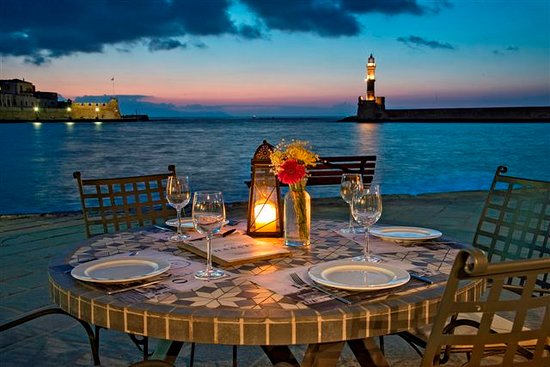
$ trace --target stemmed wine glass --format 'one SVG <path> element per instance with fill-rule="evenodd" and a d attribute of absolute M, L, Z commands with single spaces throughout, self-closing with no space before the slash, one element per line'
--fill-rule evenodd
<path fill-rule="evenodd" d="M 169 176 L 167 181 L 166 194 L 166 198 L 170 206 L 174 207 L 177 212 L 177 232 L 169 238 L 172 241 L 181 241 L 190 237 L 183 233 L 181 227 L 181 210 L 190 202 L 190 191 L 189 180 L 187 176 Z"/>
<path fill-rule="evenodd" d="M 355 195 L 363 189 L 362 175 L 358 174 L 354 174 L 344 173 L 341 180 L 340 192 L 341 196 L 345 202 L 349 205 L 350 209 L 350 215 L 349 224 L 348 228 L 342 229 L 341 231 L 348 234 L 355 233 L 355 230 L 353 222 L 352 204 L 352 200 Z"/>
<path fill-rule="evenodd" d="M 207 258 L 206 269 L 195 272 L 195 278 L 203 280 L 208 280 L 217 279 L 225 275 L 224 271 L 212 267 L 212 238 L 214 234 L 219 233 L 225 221 L 226 216 L 224 202 L 222 192 L 216 191 L 199 191 L 194 193 L 192 211 L 193 224 L 196 230 L 200 233 L 206 235 L 207 243 Z"/>
<path fill-rule="evenodd" d="M 372 262 L 381 262 L 380 258 L 370 255 L 369 242 L 369 228 L 378 221 L 382 213 L 382 200 L 379 185 L 373 185 L 365 188 L 352 199 L 352 214 L 356 221 L 365 227 L 365 244 L 363 250 L 363 255 L 353 260 Z"/>

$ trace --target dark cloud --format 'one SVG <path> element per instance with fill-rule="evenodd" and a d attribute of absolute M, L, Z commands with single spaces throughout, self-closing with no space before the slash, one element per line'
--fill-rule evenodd
<path fill-rule="evenodd" d="M 324 37 L 357 36 L 362 30 L 357 16 L 369 13 L 381 13 L 389 15 L 407 14 L 420 15 L 437 12 L 446 4 L 445 0 L 433 2 L 430 8 L 419 5 L 417 0 L 249 0 L 97 0 L 90 1 L 60 0 L 0 0 L 0 54 L 23 57 L 26 62 L 41 65 L 52 59 L 78 53 L 102 52 L 105 46 L 113 46 L 117 49 L 127 50 L 136 45 L 146 43 L 151 51 L 181 49 L 188 44 L 203 45 L 197 38 L 203 36 L 235 35 L 244 39 L 267 39 L 271 30 L 290 32 L 309 32 Z M 236 1 L 247 9 L 256 20 L 255 24 L 240 24 L 230 16 Z"/>
<path fill-rule="evenodd" d="M 499 50 L 500 49 L 493 50 L 493 54 L 498 55 L 504 55 L 512 53 L 515 53 L 519 51 L 519 47 L 515 46 L 508 46 L 503 49 Z"/>
<path fill-rule="evenodd" d="M 34 1 L 2 0 L 0 4 L 0 54 L 25 57 L 28 62 L 40 64 L 49 59 L 77 53 L 101 52 L 105 45 L 130 44 L 143 40 L 173 40 L 167 43 L 152 42 L 153 47 L 174 45 L 177 37 L 230 34 L 236 32 L 235 27 L 228 17 L 227 10 L 231 0 L 205 0 L 201 1 L 187 0 L 170 1 L 162 0 L 111 1 L 107 0 L 82 1 L 60 0 L 50 1 L 38 0 Z"/>
<path fill-rule="evenodd" d="M 187 48 L 187 44 L 175 39 L 167 38 L 169 39 L 158 39 L 154 38 L 156 39 L 151 39 L 148 45 L 148 47 L 149 51 L 154 52 L 152 51 L 167 50 L 172 50 L 177 48 L 181 48 L 183 49 Z"/>
<path fill-rule="evenodd" d="M 289 1 L 276 3 L 270 0 L 242 0 L 242 2 L 264 22 L 267 28 L 285 31 L 296 32 L 311 32 L 319 35 L 332 37 L 337 36 L 349 36 L 358 34 L 360 30 L 360 26 L 356 18 L 349 12 L 342 8 L 335 2 L 307 0 L 297 1 Z"/>
<path fill-rule="evenodd" d="M 376 12 L 391 15 L 395 15 L 403 13 L 407 13 L 419 15 L 423 14 L 429 11 L 429 8 L 421 6 L 414 0 L 348 0 L 342 0 L 341 3 L 342 8 L 355 13 L 369 13 Z"/>
<path fill-rule="evenodd" d="M 201 41 L 195 41 L 194 43 L 193 41 L 193 46 L 200 49 L 205 49 L 209 47 L 203 42 Z"/>
<path fill-rule="evenodd" d="M 238 34 L 242 37 L 246 39 L 264 39 L 268 37 L 262 32 L 262 31 L 259 26 L 256 26 L 244 25 L 238 28 Z"/>
<path fill-rule="evenodd" d="M 424 38 L 417 36 L 411 35 L 407 37 L 401 37 L 397 38 L 397 41 L 401 42 L 410 47 L 416 48 L 421 47 L 426 47 L 434 49 L 445 49 L 454 50 L 455 47 L 448 43 L 444 43 L 437 41 L 432 40 L 428 40 Z"/>

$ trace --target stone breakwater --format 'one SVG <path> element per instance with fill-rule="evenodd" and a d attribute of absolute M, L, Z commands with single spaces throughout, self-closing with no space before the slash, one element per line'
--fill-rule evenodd
<path fill-rule="evenodd" d="M 355 116 L 347 117 L 340 121 L 364 122 L 377 121 L 429 122 L 461 121 L 470 122 L 550 122 L 550 106 L 543 106 L 541 107 L 505 107 L 483 108 L 455 108 L 413 109 L 400 109 L 384 110 L 377 114 L 374 119 L 365 120 L 359 119 Z"/>

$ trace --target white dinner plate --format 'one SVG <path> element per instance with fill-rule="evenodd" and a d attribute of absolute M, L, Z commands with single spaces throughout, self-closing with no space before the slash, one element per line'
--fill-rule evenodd
<path fill-rule="evenodd" d="M 170 268 L 170 263 L 164 260 L 148 257 L 133 256 L 123 257 L 118 256 L 114 258 L 105 258 L 84 263 L 79 265 L 72 269 L 71 274 L 74 278 L 84 281 L 102 283 L 116 283 L 136 281 L 152 277 L 160 274 L 166 271 Z"/>
<path fill-rule="evenodd" d="M 370 229 L 369 233 L 377 237 L 381 238 L 385 240 L 396 241 L 421 241 L 438 238 L 442 236 L 441 232 L 433 229 L 416 227 L 398 226 L 388 226 L 386 227 L 377 227 Z"/>
<path fill-rule="evenodd" d="M 310 278 L 317 283 L 327 286 L 344 289 L 361 291 L 370 290 L 378 290 L 396 287 L 405 284 L 410 280 L 410 276 L 407 271 L 391 265 L 350 260 L 340 260 L 314 266 L 309 271 Z"/>
<path fill-rule="evenodd" d="M 187 218 L 185 219 L 181 219 L 181 225 L 183 229 L 192 229 L 195 227 L 191 218 Z M 177 218 L 173 218 L 166 221 L 165 224 L 172 227 L 177 227 Z M 227 220 L 222 224 L 226 225 L 230 222 Z"/>

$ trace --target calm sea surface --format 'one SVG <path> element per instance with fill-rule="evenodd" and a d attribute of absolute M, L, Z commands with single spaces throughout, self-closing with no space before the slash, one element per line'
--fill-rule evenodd
<path fill-rule="evenodd" d="M 164 172 L 169 164 L 175 164 L 178 172 L 189 175 L 193 191 L 201 189 L 223 190 L 227 202 L 247 201 L 247 188 L 243 182 L 249 178 L 251 158 L 257 146 L 265 139 L 274 144 L 282 138 L 309 140 L 319 155 L 341 155 L 376 154 L 378 158 L 375 179 L 381 186 L 383 193 L 422 193 L 488 189 L 496 167 L 502 164 L 509 166 L 509 174 L 546 180 L 550 180 L 550 124 L 505 123 L 394 123 L 372 124 L 336 123 L 327 119 L 279 119 L 259 120 L 237 119 L 185 119 L 131 123 L 84 123 L 69 125 L 62 123 L 42 123 L 0 124 L 0 214 L 50 212 L 80 209 L 76 182 L 72 177 L 72 171 L 81 170 L 84 177 L 106 177 Z M 335 186 L 310 190 L 313 196 L 339 196 L 339 189 Z"/>

